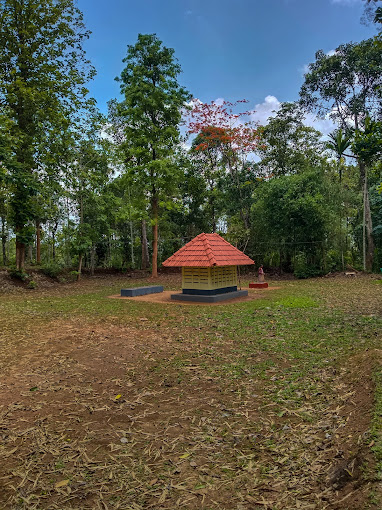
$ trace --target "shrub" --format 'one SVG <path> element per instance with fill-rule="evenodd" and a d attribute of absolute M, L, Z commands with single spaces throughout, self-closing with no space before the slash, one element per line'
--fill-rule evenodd
<path fill-rule="evenodd" d="M 305 253 L 301 252 L 295 256 L 293 266 L 294 270 L 294 274 L 297 278 L 302 279 L 318 276 L 322 274 L 322 270 L 316 266 L 308 263 L 307 258 Z"/>
<path fill-rule="evenodd" d="M 71 271 L 70 270 L 69 275 L 72 280 L 78 279 L 77 278 L 79 274 L 79 272 L 75 270 Z"/>
<path fill-rule="evenodd" d="M 63 268 L 61 265 L 56 262 L 50 262 L 42 265 L 41 268 L 42 273 L 52 278 L 57 278 L 58 276 L 61 272 Z"/>
<path fill-rule="evenodd" d="M 328 272 L 338 271 L 342 269 L 342 265 L 341 254 L 336 250 L 332 249 L 327 252 L 326 257 L 326 268 Z"/>
<path fill-rule="evenodd" d="M 22 281 L 26 281 L 29 277 L 29 276 L 26 272 L 22 270 L 19 270 L 15 267 L 13 267 L 9 269 L 9 275 L 13 278 L 18 279 Z"/>
<path fill-rule="evenodd" d="M 31 282 L 30 280 L 27 286 L 28 289 L 36 289 L 37 287 L 37 283 L 35 281 L 31 280 Z"/>

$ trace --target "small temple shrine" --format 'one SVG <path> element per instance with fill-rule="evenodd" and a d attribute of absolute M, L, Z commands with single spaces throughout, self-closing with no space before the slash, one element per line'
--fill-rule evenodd
<path fill-rule="evenodd" d="M 182 267 L 182 293 L 171 295 L 171 299 L 183 301 L 206 302 L 215 302 L 249 295 L 247 290 L 238 290 L 237 266 L 255 264 L 251 259 L 216 233 L 211 234 L 201 233 L 161 264 L 166 267 Z"/>

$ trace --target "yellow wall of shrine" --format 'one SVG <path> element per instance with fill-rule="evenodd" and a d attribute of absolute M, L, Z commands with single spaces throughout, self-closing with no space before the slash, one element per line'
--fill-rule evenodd
<path fill-rule="evenodd" d="M 211 267 L 182 267 L 182 288 L 186 289 L 213 290 L 214 289 L 237 286 L 237 266 L 215 266 Z"/>

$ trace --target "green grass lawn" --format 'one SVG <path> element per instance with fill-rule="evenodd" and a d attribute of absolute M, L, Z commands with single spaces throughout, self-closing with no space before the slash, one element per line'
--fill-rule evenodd
<path fill-rule="evenodd" d="M 0 408 L 0 456 L 4 457 L 0 465 L 0 508 L 57 509 L 119 508 L 124 509 L 210 509 L 381 508 L 379 482 L 382 462 L 381 421 L 382 394 L 381 369 L 382 290 L 378 280 L 368 277 L 272 282 L 278 289 L 257 293 L 256 300 L 216 306 L 150 303 L 107 298 L 123 286 L 144 285 L 147 281 L 110 278 L 39 290 L 22 291 L 0 297 L 0 368 L 2 374 Z M 178 276 L 159 278 L 168 290 L 180 287 Z"/>

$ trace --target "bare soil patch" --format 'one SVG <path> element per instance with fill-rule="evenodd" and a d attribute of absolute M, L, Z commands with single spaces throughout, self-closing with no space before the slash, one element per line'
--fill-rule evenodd
<path fill-rule="evenodd" d="M 201 303 L 194 302 L 180 301 L 172 300 L 171 295 L 180 292 L 178 291 L 162 291 L 164 292 L 132 297 L 123 297 L 118 294 L 107 297 L 112 299 L 116 299 L 138 301 L 153 303 L 162 303 L 180 305 L 193 305 L 200 306 Z M 265 295 L 261 293 L 279 289 L 281 288 L 273 286 L 256 291 L 252 289 L 247 289 L 242 286 L 242 290 L 248 290 L 249 292 L 248 296 L 231 299 L 229 299 L 215 303 L 202 303 L 205 306 L 214 306 L 251 301 L 256 299 L 260 299 Z"/>

